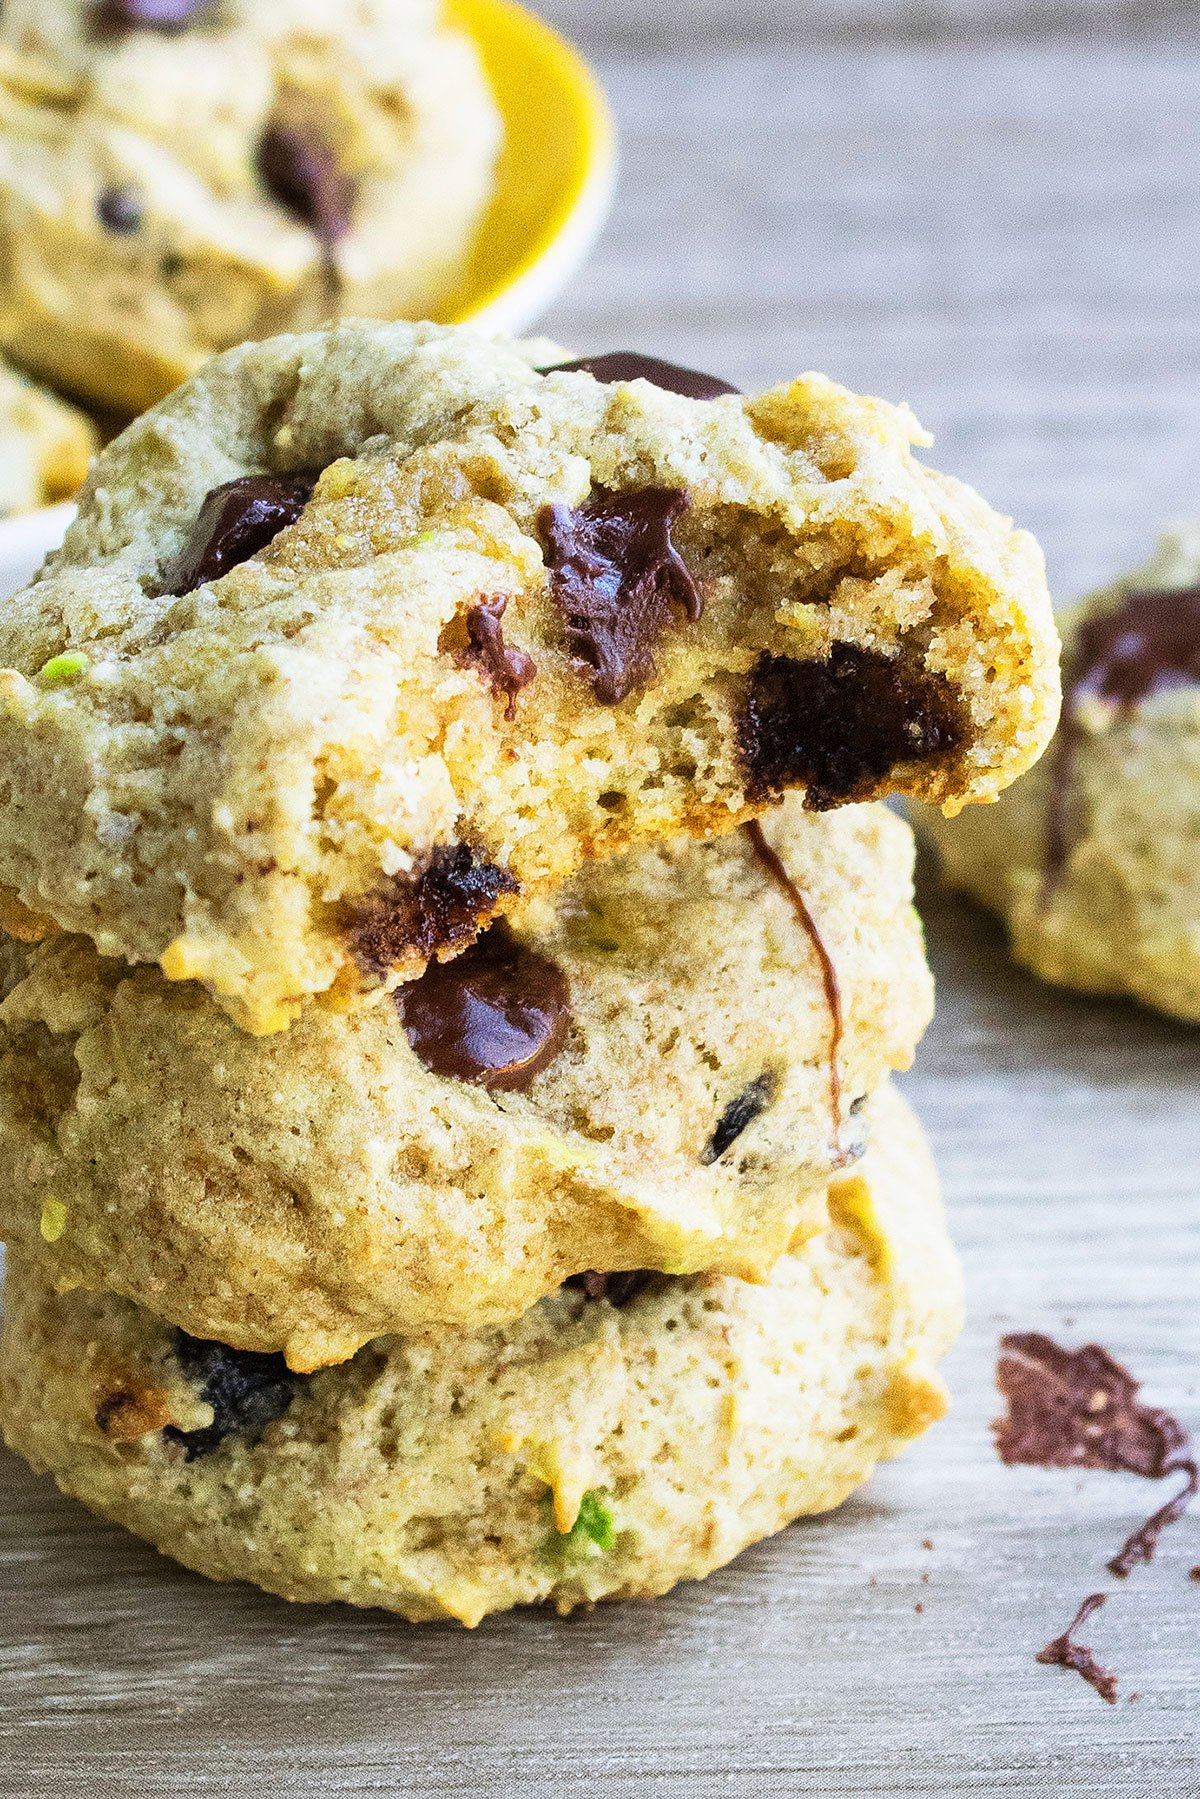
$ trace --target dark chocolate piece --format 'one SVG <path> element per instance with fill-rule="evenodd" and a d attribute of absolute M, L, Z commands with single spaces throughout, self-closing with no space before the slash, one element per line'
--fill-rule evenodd
<path fill-rule="evenodd" d="M 138 29 L 152 30 L 167 34 L 184 31 L 203 14 L 211 9 L 212 0 L 101 0 L 94 10 L 94 20 L 102 31 L 119 32 Z"/>
<path fill-rule="evenodd" d="M 598 382 L 609 384 L 643 379 L 660 389 L 693 399 L 707 400 L 740 392 L 736 387 L 716 377 L 634 352 L 619 351 L 542 367 L 537 371 L 543 375 L 558 372 L 584 372 L 592 375 Z"/>
<path fill-rule="evenodd" d="M 845 644 L 836 644 L 827 660 L 800 662 L 769 655 L 761 656 L 752 675 L 739 734 L 751 799 L 777 798 L 788 787 L 805 786 L 805 807 L 816 811 L 877 796 L 896 766 L 947 756 L 965 737 L 961 702 L 944 674 L 927 672 L 903 659 Z"/>
<path fill-rule="evenodd" d="M 564 1285 L 582 1289 L 589 1300 L 596 1301 L 605 1300 L 616 1309 L 621 1309 L 639 1295 L 656 1276 L 655 1272 L 647 1269 L 617 1272 L 588 1271 L 568 1278 Z"/>
<path fill-rule="evenodd" d="M 479 669 L 492 688 L 507 695 L 505 718 L 510 721 L 515 717 L 515 699 L 517 694 L 535 678 L 537 670 L 533 658 L 517 647 L 506 644 L 501 623 L 507 606 L 507 596 L 495 595 L 482 598 L 467 611 L 466 620 L 469 646 L 460 660 Z"/>
<path fill-rule="evenodd" d="M 570 992 L 564 973 L 553 961 L 516 942 L 503 920 L 449 963 L 432 962 L 417 980 L 400 988 L 394 996 L 411 1046 L 427 1067 L 440 1076 L 479 1084 L 490 1090 L 524 1091 L 558 1054 L 566 1041 L 570 1018 Z"/>
<path fill-rule="evenodd" d="M 681 489 L 647 488 L 620 494 L 599 494 L 576 510 L 556 504 L 543 509 L 539 521 L 554 596 L 565 617 L 568 642 L 580 669 L 588 674 L 597 702 L 611 706 L 651 685 L 656 677 L 654 650 L 674 607 L 693 623 L 701 617 L 703 602 L 699 591 L 672 542 L 671 527 L 691 502 Z"/>
<path fill-rule="evenodd" d="M 1157 693 L 1200 682 L 1200 587 L 1185 590 L 1128 592 L 1115 610 L 1087 618 L 1080 627 L 1065 669 L 1062 719 L 1050 759 L 1050 794 L 1046 818 L 1044 899 L 1050 896 L 1066 865 L 1075 839 L 1075 824 L 1070 815 L 1074 767 L 1081 740 L 1080 702 L 1095 698 L 1126 712 Z"/>
<path fill-rule="evenodd" d="M 162 1436 L 183 1446 L 188 1462 L 213 1452 L 230 1434 L 253 1437 L 288 1409 L 294 1398 L 299 1377 L 289 1370 L 283 1356 L 233 1349 L 221 1343 L 197 1339 L 181 1331 L 176 1334 L 175 1353 L 188 1380 L 198 1389 L 200 1398 L 213 1407 L 214 1419 L 209 1426 L 187 1432 L 168 1425 Z"/>
<path fill-rule="evenodd" d="M 99 194 L 96 204 L 97 215 L 106 228 L 117 235 L 131 235 L 137 233 L 143 221 L 143 205 L 141 195 L 137 187 L 130 182 L 107 187 Z"/>
<path fill-rule="evenodd" d="M 162 593 L 178 596 L 191 592 L 201 585 L 219 579 L 232 568 L 252 558 L 298 518 L 311 497 L 317 477 L 308 472 L 285 475 L 257 474 L 237 478 L 212 490 L 205 499 L 183 549 L 164 572 Z"/>
<path fill-rule="evenodd" d="M 258 148 L 258 172 L 265 186 L 278 203 L 313 233 L 327 249 L 335 245 L 351 226 L 356 198 L 356 182 L 340 168 L 332 148 L 316 135 L 278 121 L 266 128 Z"/>
<path fill-rule="evenodd" d="M 1049 1467 L 1080 1467 L 1132 1472 L 1156 1480 L 1175 1467 L 1188 1439 L 1186 1431 L 1170 1413 L 1138 1403 L 1139 1383 L 1103 1349 L 1093 1344 L 1068 1352 L 1040 1333 L 1014 1333 L 1001 1340 L 996 1382 L 1008 1403 L 1008 1413 L 993 1426 L 997 1450 L 1003 1461 Z"/>
<path fill-rule="evenodd" d="M 351 927 L 352 942 L 358 960 L 369 973 L 380 977 L 415 952 L 426 959 L 438 951 L 466 948 L 496 911 L 500 896 L 517 892 L 520 885 L 507 871 L 478 859 L 467 845 L 459 844 L 435 848 L 424 872 L 415 878 L 396 876 L 388 888 L 370 897 L 360 907 Z"/>
<path fill-rule="evenodd" d="M 781 859 L 768 842 L 759 822 L 753 819 L 744 827 L 757 860 L 787 900 L 810 943 L 821 970 L 830 1024 L 829 1073 L 830 1100 L 834 1142 L 838 1143 L 843 1122 L 840 1065 L 840 1055 L 844 1031 L 844 1021 L 839 980 L 834 963 L 803 893 L 789 875 Z"/>
<path fill-rule="evenodd" d="M 766 1072 L 754 1080 L 727 1105 L 705 1146 L 700 1158 L 702 1165 L 710 1165 L 718 1161 L 745 1130 L 774 1101 L 778 1088 L 778 1077 L 772 1072 Z"/>
<path fill-rule="evenodd" d="M 1149 1562 L 1154 1558 L 1163 1530 L 1180 1519 L 1200 1487 L 1200 1470 L 1194 1460 L 1182 1459 L 1163 1469 L 1164 1476 L 1178 1472 L 1186 1477 L 1182 1488 L 1129 1536 L 1119 1552 L 1107 1564 L 1110 1572 L 1125 1579 L 1136 1565 Z"/>
<path fill-rule="evenodd" d="M 1040 1663 L 1059 1666 L 1076 1671 L 1110 1704 L 1115 1704 L 1117 1696 L 1117 1676 L 1102 1667 L 1091 1649 L 1072 1641 L 1074 1632 L 1106 1602 L 1106 1594 L 1095 1593 L 1085 1598 L 1068 1628 L 1038 1652 L 1035 1659 Z"/>

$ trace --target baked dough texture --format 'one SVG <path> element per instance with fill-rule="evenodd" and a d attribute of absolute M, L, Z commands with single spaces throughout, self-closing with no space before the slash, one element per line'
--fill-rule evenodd
<path fill-rule="evenodd" d="M 450 1617 L 469 1625 L 510 1605 L 550 1600 L 561 1612 L 604 1598 L 654 1595 L 711 1571 L 799 1515 L 829 1510 L 943 1413 L 946 1395 L 936 1365 L 960 1326 L 960 1280 L 920 1131 L 897 1097 L 885 1096 L 880 1133 L 862 1168 L 831 1187 L 829 1228 L 780 1262 L 767 1285 L 713 1275 L 655 1281 L 622 1307 L 566 1288 L 503 1330 L 424 1345 L 393 1337 L 370 1344 L 349 1364 L 283 1385 L 280 1369 L 239 1370 L 124 1299 L 55 1292 L 35 1258 L 11 1258 L 0 1364 L 0 1410 L 7 1442 L 68 1492 L 209 1577 L 246 1579 L 292 1600 L 336 1600 L 390 1608 L 416 1621 Z"/>
<path fill-rule="evenodd" d="M 1085 693 L 1073 704 L 1071 753 L 1062 759 L 1062 736 L 1035 770 L 998 804 L 951 822 L 925 816 L 916 822 L 938 848 L 948 883 L 974 896 L 1006 921 L 1015 959 L 1047 982 L 1093 994 L 1127 997 L 1186 1021 L 1200 1024 L 1200 684 L 1195 679 L 1165 682 L 1133 704 L 1116 705 Z M 1119 611 L 1129 594 L 1192 594 L 1200 583 L 1200 522 L 1185 522 L 1164 534 L 1150 563 L 1085 601 L 1063 620 L 1067 667 L 1080 631 L 1088 622 Z M 1060 869 L 1047 866 L 1052 807 L 1060 814 L 1066 852 Z"/>
<path fill-rule="evenodd" d="M 491 186 L 502 128 L 474 44 L 441 22 L 441 6 L 424 0 L 206 0 L 176 30 L 135 28 L 121 21 L 140 9 L 126 0 L 5 0 L 0 30 L 0 344 L 47 380 L 102 406 L 132 414 L 159 399 L 215 351 L 343 312 L 419 318 L 437 310 L 458 282 Z"/>
<path fill-rule="evenodd" d="M 345 1015 L 311 1006 L 289 1033 L 261 1040 L 240 1032 L 195 984 L 169 984 L 158 971 L 99 959 L 87 939 L 56 937 L 35 948 L 8 942 L 0 1020 L 0 1234 L 39 1250 L 56 1282 L 124 1293 L 195 1335 L 286 1356 L 300 1370 L 345 1359 L 371 1338 L 508 1322 L 571 1276 L 590 1269 L 715 1270 L 762 1277 L 790 1240 L 823 1227 L 829 1173 L 861 1151 L 867 1125 L 862 1103 L 895 1068 L 907 1067 L 931 1013 L 932 991 L 912 896 L 912 839 L 906 825 L 878 805 L 813 816 L 794 797 L 766 822 L 766 836 L 805 898 L 837 977 L 842 1018 L 836 1103 L 831 1080 L 832 1017 L 818 952 L 742 831 L 703 844 L 682 840 L 593 866 L 522 919 L 519 940 L 557 965 L 570 987 L 570 1026 L 564 1046 L 524 1091 L 495 1091 L 432 1071 L 414 1051 L 393 998 Z"/>
<path fill-rule="evenodd" d="M 600 382 L 586 372 L 537 373 L 520 346 L 453 328 L 351 322 L 229 351 L 130 428 L 98 458 L 65 544 L 0 621 L 0 877 L 28 911 L 117 955 L 205 983 L 243 1027 L 262 1034 L 287 1025 L 311 993 L 345 1004 L 463 948 L 487 920 L 555 889 L 582 864 L 654 838 L 728 830 L 793 786 L 819 808 L 901 791 L 950 807 L 994 796 L 1037 756 L 1053 729 L 1058 703 L 1057 643 L 1038 547 L 966 488 L 913 459 L 921 434 L 910 414 L 810 375 L 754 398 L 690 399 L 641 381 Z M 260 553 L 186 592 L 186 549 L 211 491 L 268 469 L 317 476 L 311 501 Z M 622 582 L 648 607 L 635 655 L 612 676 L 595 666 L 613 645 L 579 608 L 610 608 L 609 636 L 630 626 Z M 593 540 L 628 526 L 648 558 L 641 581 Z"/>
<path fill-rule="evenodd" d="M 43 389 L 0 360 L 0 518 L 22 513 L 69 498 L 83 482 L 97 440 L 92 423 L 79 411 Z"/>

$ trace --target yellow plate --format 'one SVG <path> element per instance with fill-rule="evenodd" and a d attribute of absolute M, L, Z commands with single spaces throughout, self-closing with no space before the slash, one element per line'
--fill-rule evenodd
<path fill-rule="evenodd" d="M 615 174 L 615 131 L 603 89 L 579 54 L 544 22 L 511 0 L 447 0 L 447 17 L 475 39 L 504 119 L 505 139 L 498 166 L 496 193 L 482 223 L 462 287 L 439 312 L 445 322 L 467 322 L 495 331 L 520 331 L 549 303 L 586 257 L 608 213 Z"/>

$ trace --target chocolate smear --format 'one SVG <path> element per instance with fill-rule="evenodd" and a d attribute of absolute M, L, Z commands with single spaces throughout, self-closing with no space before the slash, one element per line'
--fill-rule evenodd
<path fill-rule="evenodd" d="M 727 1105 L 705 1146 L 700 1158 L 702 1165 L 711 1165 L 720 1159 L 746 1129 L 774 1101 L 778 1088 L 778 1077 L 772 1072 L 766 1072 L 754 1080 Z"/>
<path fill-rule="evenodd" d="M 105 188 L 97 197 L 96 206 L 97 215 L 106 228 L 116 235 L 132 235 L 138 233 L 143 221 L 143 203 L 139 189 L 131 183 L 122 183 Z"/>
<path fill-rule="evenodd" d="M 494 914 L 501 895 L 518 892 L 518 882 L 506 870 L 478 859 L 466 844 L 440 846 L 434 850 L 424 871 L 417 878 L 396 876 L 387 888 L 362 903 L 352 924 L 351 937 L 356 956 L 366 971 L 378 977 L 415 953 L 427 959 L 436 952 L 465 948 Z"/>
<path fill-rule="evenodd" d="M 229 1435 L 254 1436 L 287 1410 L 294 1398 L 299 1377 L 289 1371 L 283 1356 L 234 1349 L 218 1342 L 200 1340 L 178 1331 L 174 1350 L 186 1377 L 198 1389 L 200 1398 L 214 1409 L 211 1425 L 187 1432 L 170 1425 L 162 1433 L 165 1439 L 182 1444 L 188 1462 L 213 1452 Z"/>
<path fill-rule="evenodd" d="M 760 658 L 752 674 L 738 735 L 751 799 L 776 798 L 789 787 L 804 786 L 806 808 L 817 811 L 878 796 L 896 766 L 947 756 L 965 737 L 961 701 L 944 675 L 927 671 L 905 660 L 844 643 L 835 645 L 828 659 L 801 662 L 765 654 Z"/>
<path fill-rule="evenodd" d="M 1075 762 L 1085 733 L 1081 721 L 1081 706 L 1090 699 L 1127 713 L 1152 696 L 1183 686 L 1200 684 L 1200 586 L 1186 590 L 1129 591 L 1115 610 L 1087 618 L 1079 628 L 1065 669 L 1062 717 L 1050 760 L 1050 793 L 1045 830 L 1043 902 L 1050 897 L 1068 861 L 1077 834 L 1071 804 Z"/>
<path fill-rule="evenodd" d="M 671 527 L 691 503 L 683 490 L 654 487 L 620 494 L 601 493 L 577 509 L 555 504 L 544 508 L 538 520 L 554 597 L 565 617 L 568 642 L 578 667 L 589 676 L 596 701 L 611 706 L 651 685 L 656 678 L 654 649 L 674 610 L 693 623 L 699 620 L 703 605 L 701 594 L 672 542 Z"/>
<path fill-rule="evenodd" d="M 94 21 L 102 31 L 119 32 L 141 29 L 171 34 L 185 30 L 212 7 L 212 0 L 102 0 L 94 9 Z"/>
<path fill-rule="evenodd" d="M 759 821 L 753 819 L 744 827 L 756 858 L 768 876 L 784 895 L 808 939 L 821 970 L 830 1024 L 829 1087 L 834 1143 L 838 1145 L 843 1120 L 841 1082 L 839 1062 L 844 1032 L 844 1021 L 840 987 L 835 965 L 803 893 L 789 875 L 781 859 L 768 842 Z"/>
<path fill-rule="evenodd" d="M 466 615 L 468 648 L 459 659 L 461 663 L 477 667 L 493 689 L 507 695 L 505 718 L 511 722 L 515 716 L 515 696 L 536 677 L 535 661 L 525 652 L 505 642 L 502 621 L 507 605 L 507 595 L 486 596 L 470 607 Z"/>
<path fill-rule="evenodd" d="M 616 1309 L 621 1309 L 639 1295 L 656 1276 L 652 1270 L 632 1270 L 621 1272 L 608 1272 L 588 1271 L 568 1278 L 564 1285 L 582 1289 L 589 1300 L 596 1301 L 605 1300 Z"/>
<path fill-rule="evenodd" d="M 537 372 L 543 374 L 562 372 L 582 372 L 590 374 L 600 383 L 611 384 L 643 379 L 660 389 L 693 399 L 707 400 L 740 392 L 736 387 L 716 377 L 634 352 L 619 351 L 542 367 Z"/>
<path fill-rule="evenodd" d="M 1110 1571 L 1119 1578 L 1127 1578 L 1134 1567 L 1152 1560 L 1157 1549 L 1163 1530 L 1180 1518 L 1200 1488 L 1200 1470 L 1195 1462 L 1187 1458 L 1172 1463 L 1163 1470 L 1164 1476 L 1174 1473 L 1185 1475 L 1184 1486 L 1130 1535 L 1118 1553 L 1107 1564 Z"/>
<path fill-rule="evenodd" d="M 570 990 L 564 973 L 553 961 L 517 942 L 502 920 L 452 962 L 431 964 L 417 980 L 399 989 L 394 996 L 409 1042 L 420 1060 L 436 1075 L 480 1085 L 490 1090 L 524 1091 L 563 1049 L 570 1022 Z"/>
<path fill-rule="evenodd" d="M 312 495 L 317 477 L 315 473 L 305 472 L 285 475 L 257 474 L 239 477 L 208 492 L 184 547 L 164 571 L 161 592 L 175 597 L 191 592 L 203 584 L 217 580 L 234 567 L 251 559 L 300 516 Z"/>
<path fill-rule="evenodd" d="M 258 172 L 264 185 L 276 201 L 319 239 L 328 251 L 350 229 L 357 195 L 355 179 L 341 169 L 331 146 L 314 133 L 277 121 L 266 128 L 258 148 Z"/>
<path fill-rule="evenodd" d="M 1068 1628 L 1038 1652 L 1035 1659 L 1042 1664 L 1055 1665 L 1076 1671 L 1110 1704 L 1115 1704 L 1117 1696 L 1117 1676 L 1102 1667 L 1091 1649 L 1072 1640 L 1075 1631 L 1106 1603 L 1106 1594 L 1095 1593 L 1085 1598 Z"/>
<path fill-rule="evenodd" d="M 1138 1402 L 1139 1382 L 1104 1350 L 1095 1344 L 1068 1352 L 1040 1333 L 1011 1333 L 1001 1339 L 996 1381 L 1009 1409 L 993 1427 L 997 1450 L 1004 1463 L 1127 1471 L 1156 1480 L 1175 1467 L 1177 1454 L 1188 1445 L 1187 1433 L 1171 1413 Z"/>

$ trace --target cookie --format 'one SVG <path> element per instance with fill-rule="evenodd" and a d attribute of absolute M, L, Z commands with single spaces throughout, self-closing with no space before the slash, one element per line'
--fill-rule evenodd
<path fill-rule="evenodd" d="M 755 398 L 692 398 L 644 380 L 602 381 L 583 368 L 539 375 L 516 346 L 458 330 L 358 322 L 231 351 L 131 428 L 99 458 L 64 546 L 0 622 L 0 747 L 10 782 L 0 821 L 0 877 L 28 910 L 94 939 L 101 951 L 206 983 L 244 1028 L 265 1033 L 288 1024 L 308 993 L 346 1003 L 466 947 L 486 922 L 555 889 L 583 863 L 651 839 L 728 829 L 794 787 L 818 810 L 900 789 L 949 806 L 994 795 L 1041 750 L 1057 711 L 1057 646 L 1038 549 L 969 491 L 914 461 L 912 416 L 810 376 Z"/>
<path fill-rule="evenodd" d="M 756 841 L 746 830 L 708 843 L 679 842 L 591 867 L 512 931 L 498 925 L 469 952 L 372 1005 L 344 1015 L 313 1006 L 289 1033 L 259 1040 L 239 1031 L 199 988 L 98 958 L 86 939 L 58 937 L 33 950 L 8 945 L 0 1020 L 0 1233 L 41 1247 L 56 1280 L 125 1293 L 196 1335 L 286 1355 L 301 1370 L 346 1358 L 372 1337 L 509 1321 L 569 1277 L 597 1267 L 764 1273 L 796 1233 L 821 1227 L 829 1171 L 861 1152 L 866 1126 L 861 1102 L 893 1068 L 907 1066 L 931 1012 L 931 985 L 911 896 L 912 836 L 882 807 L 854 807 L 816 818 L 791 799 Z"/>
<path fill-rule="evenodd" d="M 343 313 L 418 318 L 438 309 L 460 280 L 474 232 L 491 192 L 501 123 L 476 50 L 467 37 L 443 24 L 435 0 L 272 0 L 157 0 L 6 0 L 0 24 L 0 344 L 41 376 L 102 406 L 132 414 L 159 399 L 216 350 Z"/>
<path fill-rule="evenodd" d="M 1165 534 L 1151 563 L 1086 601 L 1065 622 L 1067 691 L 1061 728 L 1048 756 L 1000 805 L 947 824 L 934 818 L 923 824 L 939 848 L 948 882 L 978 898 L 1006 920 L 1016 960 L 1047 981 L 1088 993 L 1127 996 L 1186 1021 L 1200 1020 L 1200 525 L 1192 522 Z"/>
<path fill-rule="evenodd" d="M 828 1229 L 782 1260 L 765 1286 L 714 1275 L 652 1279 L 634 1291 L 564 1288 L 504 1330 L 421 1346 L 393 1336 L 367 1345 L 351 1363 L 307 1377 L 289 1374 L 279 1358 L 251 1357 L 180 1335 L 152 1314 L 118 1298 L 53 1293 L 36 1259 L 11 1259 L 0 1365 L 0 1414 L 8 1443 L 68 1492 L 214 1579 L 245 1578 L 292 1600 L 337 1600 L 389 1608 L 417 1621 L 451 1616 L 468 1625 L 510 1605 L 550 1600 L 561 1612 L 604 1598 L 651 1596 L 708 1573 L 800 1514 L 830 1510 L 944 1412 L 946 1393 L 935 1366 L 960 1326 L 960 1280 L 919 1128 L 896 1097 L 885 1097 L 880 1134 L 861 1170 L 830 1188 Z"/>
<path fill-rule="evenodd" d="M 96 441 L 94 428 L 84 415 L 0 361 L 0 518 L 26 512 L 70 497 L 83 482 Z"/>

